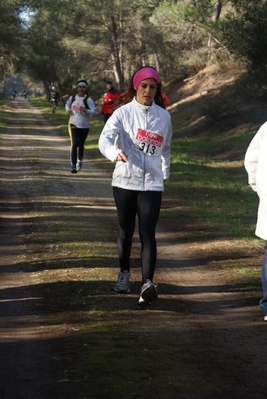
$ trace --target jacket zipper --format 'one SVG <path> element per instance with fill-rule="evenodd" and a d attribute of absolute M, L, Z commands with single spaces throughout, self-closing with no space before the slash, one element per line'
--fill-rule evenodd
<path fill-rule="evenodd" d="M 143 154 L 143 187 L 145 191 L 145 176 L 146 172 L 145 170 L 146 158 L 145 154 Z M 147 131 L 147 126 L 148 122 L 147 124 L 148 111 L 148 107 L 146 107 L 145 110 L 145 131 Z"/>

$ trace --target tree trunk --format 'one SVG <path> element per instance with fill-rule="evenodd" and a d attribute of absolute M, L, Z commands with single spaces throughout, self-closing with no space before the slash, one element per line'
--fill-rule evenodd
<path fill-rule="evenodd" d="M 216 1 L 213 7 L 211 18 L 212 21 L 215 22 L 219 19 L 222 7 L 222 0 L 216 0 Z M 211 34 L 209 34 L 208 37 L 208 61 L 211 62 L 213 61 L 214 57 L 214 47 L 216 46 L 216 42 L 213 39 Z"/>
<path fill-rule="evenodd" d="M 111 40 L 111 59 L 116 82 L 119 90 L 123 89 L 124 87 L 124 79 L 122 71 L 122 67 L 120 57 L 120 51 L 118 43 L 117 26 L 115 21 L 114 16 L 111 16 L 112 25 Z"/>

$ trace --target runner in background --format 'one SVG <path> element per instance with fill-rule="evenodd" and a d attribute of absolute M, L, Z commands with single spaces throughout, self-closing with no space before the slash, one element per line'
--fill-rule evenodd
<path fill-rule="evenodd" d="M 70 153 L 71 163 L 71 173 L 77 173 L 77 171 L 81 169 L 84 153 L 84 145 L 89 132 L 89 115 L 96 115 L 97 113 L 96 107 L 93 100 L 88 95 L 88 84 L 86 80 L 79 80 L 76 85 L 77 90 L 77 94 L 70 96 L 66 102 L 65 108 L 67 113 L 70 115 L 69 124 L 69 133 L 71 141 Z"/>
<path fill-rule="evenodd" d="M 162 98 L 163 100 L 163 102 L 165 109 L 168 105 L 169 107 L 170 102 L 168 97 L 167 94 L 163 91 L 161 91 Z"/>
<path fill-rule="evenodd" d="M 25 100 L 27 100 L 28 96 L 28 91 L 25 89 L 24 88 L 22 95 Z"/>
<path fill-rule="evenodd" d="M 51 90 L 49 94 L 49 102 L 50 100 L 52 107 L 53 105 L 54 103 L 56 107 L 60 98 L 58 91 L 55 88 L 55 86 L 53 86 L 52 85 Z"/>
<path fill-rule="evenodd" d="M 55 87 L 56 86 L 52 86 L 48 97 L 51 104 L 52 112 L 53 113 L 55 113 L 58 103 L 59 99 L 59 94 Z"/>
<path fill-rule="evenodd" d="M 106 82 L 106 91 L 103 97 L 103 102 L 101 112 L 103 116 L 104 114 L 104 122 L 106 123 L 110 116 L 112 115 L 114 103 L 120 96 L 120 94 L 118 90 L 114 88 L 113 84 L 114 83 L 110 80 Z"/>

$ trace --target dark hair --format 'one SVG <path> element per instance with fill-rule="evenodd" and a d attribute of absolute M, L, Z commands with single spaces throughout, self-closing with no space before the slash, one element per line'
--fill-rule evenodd
<path fill-rule="evenodd" d="M 120 95 L 120 96 L 115 102 L 113 107 L 113 111 L 115 110 L 121 106 L 126 104 L 130 102 L 134 98 L 136 94 L 136 90 L 134 88 L 133 83 L 133 79 L 136 73 L 143 68 L 148 67 L 148 66 L 144 66 L 143 66 L 137 70 L 133 75 L 129 83 L 128 89 Z M 161 107 L 165 109 L 164 102 L 161 93 L 161 83 L 157 83 L 157 88 L 156 93 L 154 98 L 154 102 Z M 150 68 L 152 68 L 156 70 L 154 67 L 149 66 Z"/>

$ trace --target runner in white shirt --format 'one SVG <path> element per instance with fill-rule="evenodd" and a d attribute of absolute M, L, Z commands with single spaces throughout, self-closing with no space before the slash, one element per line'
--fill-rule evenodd
<path fill-rule="evenodd" d="M 96 107 L 93 100 L 88 96 L 87 91 L 88 85 L 86 80 L 79 80 L 77 83 L 77 94 L 68 98 L 65 107 L 67 113 L 71 115 L 69 123 L 69 131 L 71 142 L 70 156 L 71 166 L 71 173 L 76 173 L 82 166 L 82 162 L 84 154 L 84 144 L 89 132 L 89 115 L 96 115 L 97 113 Z"/>

